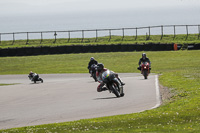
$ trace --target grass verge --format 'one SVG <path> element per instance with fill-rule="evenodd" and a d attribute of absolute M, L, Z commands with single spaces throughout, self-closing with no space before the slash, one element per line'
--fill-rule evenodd
<path fill-rule="evenodd" d="M 171 44 L 175 43 L 184 45 L 185 44 L 200 44 L 200 38 L 198 34 L 189 34 L 188 37 L 184 34 L 180 34 L 175 36 L 173 35 L 163 35 L 162 40 L 160 35 L 151 35 L 147 40 L 147 36 L 143 35 L 137 36 L 137 38 L 136 40 L 136 36 L 123 36 L 125 37 L 119 36 L 111 36 L 111 39 L 109 36 L 101 37 L 99 37 L 96 41 L 96 38 L 84 38 L 82 41 L 82 38 L 73 38 L 69 40 L 67 39 L 69 38 L 58 38 L 55 43 L 55 39 L 44 39 L 41 43 L 41 40 L 39 39 L 29 39 L 28 43 L 27 44 L 27 40 L 23 40 L 7 41 L 1 41 L 0 44 L 0 48 L 6 48 L 25 47 L 33 47 L 48 46 L 52 47 L 55 46 L 74 45 L 94 45 L 109 44 L 107 45 L 114 44 L 147 44 L 151 43 L 158 44 L 158 43 L 163 44 Z"/>
<path fill-rule="evenodd" d="M 39 133 L 48 132 L 56 132 L 60 133 L 69 132 L 120 132 L 181 132 L 179 133 L 188 132 L 200 132 L 200 65 L 200 51 L 196 50 L 194 51 L 178 51 L 156 52 L 146 52 L 152 63 L 152 72 L 154 73 L 161 74 L 159 80 L 162 85 L 168 87 L 170 91 L 173 95 L 168 99 L 159 107 L 155 109 L 137 113 L 90 119 L 69 122 L 49 124 L 2 130 L 0 132 L 35 132 Z M 104 63 L 106 67 L 117 72 L 137 72 L 137 64 L 142 52 L 117 52 L 115 53 L 95 53 L 79 54 L 59 55 L 20 57 L 1 57 L 0 74 L 28 74 L 29 71 L 32 70 L 38 73 L 84 73 L 88 72 L 86 68 L 90 57 L 93 56 L 100 62 Z"/>
<path fill-rule="evenodd" d="M 0 84 L 0 86 L 14 85 L 18 83 L 16 83 L 14 84 Z"/>

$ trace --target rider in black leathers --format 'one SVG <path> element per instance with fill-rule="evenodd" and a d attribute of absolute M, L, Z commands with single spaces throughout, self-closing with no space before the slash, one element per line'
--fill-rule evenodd
<path fill-rule="evenodd" d="M 141 63 L 146 62 L 150 63 L 149 64 L 149 68 L 151 71 L 151 63 L 149 59 L 149 58 L 146 57 L 146 53 L 144 53 L 142 54 L 142 58 L 140 58 L 138 65 L 140 66 L 136 69 L 141 70 Z"/>
<path fill-rule="evenodd" d="M 95 64 L 97 65 L 98 63 L 99 62 L 95 60 L 93 56 L 92 58 L 91 56 L 90 61 L 88 64 L 89 74 L 90 72 L 91 67 L 94 63 Z"/>
<path fill-rule="evenodd" d="M 28 76 L 30 80 L 31 78 L 31 81 L 38 80 L 39 79 L 39 75 L 37 73 L 33 73 L 31 70 Z"/>

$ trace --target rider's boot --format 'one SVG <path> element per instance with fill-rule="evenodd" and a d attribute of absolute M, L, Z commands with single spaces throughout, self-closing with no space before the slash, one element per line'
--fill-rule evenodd
<path fill-rule="evenodd" d="M 103 87 L 102 86 L 101 91 L 105 91 L 108 90 L 107 87 Z"/>

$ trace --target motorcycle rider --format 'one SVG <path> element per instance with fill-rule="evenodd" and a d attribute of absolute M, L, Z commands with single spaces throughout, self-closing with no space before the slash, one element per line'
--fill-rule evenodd
<path fill-rule="evenodd" d="M 146 55 L 146 53 L 142 53 L 142 58 L 140 58 L 138 65 L 139 63 L 139 67 L 136 69 L 141 70 L 141 63 L 148 62 L 149 64 L 149 70 L 151 70 L 151 63 L 149 59 Z"/>
<path fill-rule="evenodd" d="M 98 85 L 97 90 L 99 92 L 107 90 L 109 90 L 105 87 L 103 87 L 105 84 L 102 79 L 102 73 L 108 70 L 108 69 L 103 67 L 105 66 L 101 63 L 100 63 L 98 64 L 97 65 L 97 69 L 96 67 L 97 70 L 96 75 L 97 79 L 100 84 Z M 121 80 L 118 75 L 119 74 L 117 74 L 112 71 L 111 71 L 116 77 L 118 79 L 122 86 L 126 84 L 125 83 L 121 81 Z"/>
<path fill-rule="evenodd" d="M 33 73 L 31 70 L 28 76 L 31 81 L 34 81 L 36 78 L 38 80 L 39 79 L 39 75 L 37 73 Z M 42 82 L 43 82 L 43 81 L 42 80 Z"/>
<path fill-rule="evenodd" d="M 88 64 L 89 74 L 90 72 L 91 67 L 93 64 L 97 65 L 98 63 L 99 62 L 95 60 L 94 57 L 91 57 L 89 63 Z"/>

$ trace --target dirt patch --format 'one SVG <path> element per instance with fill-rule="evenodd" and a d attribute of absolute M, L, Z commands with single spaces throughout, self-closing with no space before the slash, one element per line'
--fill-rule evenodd
<path fill-rule="evenodd" d="M 162 103 L 162 104 L 170 100 L 173 95 L 170 91 L 171 90 L 167 87 L 165 87 L 160 84 L 159 83 L 160 92 Z"/>

